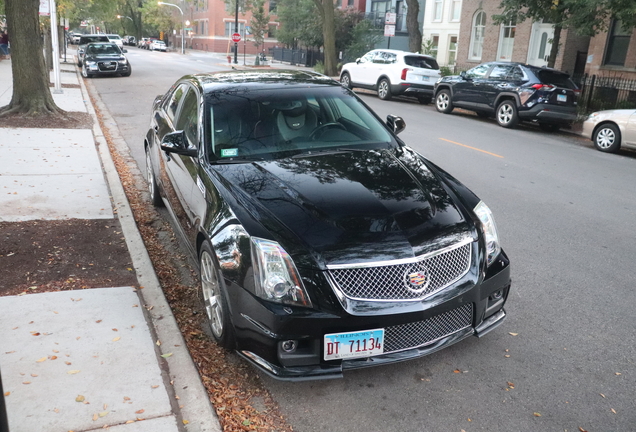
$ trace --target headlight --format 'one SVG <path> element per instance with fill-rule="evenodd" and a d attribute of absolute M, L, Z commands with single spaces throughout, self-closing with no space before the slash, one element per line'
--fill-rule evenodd
<path fill-rule="evenodd" d="M 97 63 L 94 61 L 89 60 L 85 61 L 86 65 L 94 65 Z"/>
<path fill-rule="evenodd" d="M 477 215 L 481 222 L 481 228 L 485 238 L 487 258 L 487 266 L 491 265 L 495 258 L 499 255 L 501 248 L 494 218 L 491 211 L 487 205 L 481 201 L 480 201 L 474 209 L 475 214 Z"/>
<path fill-rule="evenodd" d="M 119 60 L 119 64 L 125 65 L 127 64 L 127 60 Z"/>
<path fill-rule="evenodd" d="M 266 300 L 286 304 L 298 306 L 311 307 L 312 305 L 295 266 L 291 258 L 283 248 L 276 242 L 252 237 L 252 260 L 254 267 L 256 291 L 256 295 Z"/>
<path fill-rule="evenodd" d="M 601 114 L 598 112 L 594 112 L 590 114 L 589 113 L 588 120 L 591 120 L 599 116 Z"/>

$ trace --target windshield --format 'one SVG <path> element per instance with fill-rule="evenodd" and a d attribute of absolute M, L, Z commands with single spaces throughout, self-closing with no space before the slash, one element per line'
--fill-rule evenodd
<path fill-rule="evenodd" d="M 274 157 L 282 152 L 303 153 L 325 151 L 336 151 L 341 148 L 350 149 L 354 147 L 366 148 L 380 145 L 384 147 L 394 142 L 384 125 L 355 97 L 343 87 L 297 87 L 293 89 L 277 88 L 273 90 L 234 90 L 210 94 L 208 98 L 209 128 L 207 134 L 211 152 L 215 158 L 258 157 L 267 158 Z"/>

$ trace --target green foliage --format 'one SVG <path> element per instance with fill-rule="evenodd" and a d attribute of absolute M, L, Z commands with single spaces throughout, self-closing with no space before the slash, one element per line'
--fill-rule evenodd
<path fill-rule="evenodd" d="M 446 76 L 453 75 L 454 73 L 451 67 L 447 66 L 441 66 L 440 68 L 440 72 L 441 76 Z"/>
<path fill-rule="evenodd" d="M 373 28 L 373 25 L 370 20 L 362 19 L 351 30 L 348 44 L 344 49 L 343 62 L 347 62 L 354 61 L 369 51 L 373 49 L 376 44 L 382 41 L 383 35 L 379 29 Z"/>
<path fill-rule="evenodd" d="M 269 15 L 265 11 L 264 5 L 266 0 L 254 0 L 253 4 L 252 13 L 252 18 L 250 22 L 251 29 L 251 33 L 254 40 L 254 44 L 257 48 L 263 44 L 265 35 L 268 30 L 269 24 Z"/>
<path fill-rule="evenodd" d="M 234 16 L 236 12 L 236 5 L 238 1 L 239 11 L 240 15 L 245 15 L 245 11 L 246 12 L 252 9 L 253 5 L 252 0 L 228 0 L 223 0 L 225 4 L 225 8 L 226 12 L 232 16 Z M 209 1 L 215 1 L 211 0 Z"/>
<path fill-rule="evenodd" d="M 422 53 L 428 55 L 436 57 L 437 51 L 435 44 L 434 46 L 434 41 L 432 37 L 423 42 L 422 47 Z"/>
<path fill-rule="evenodd" d="M 322 25 L 313 0 L 281 0 L 277 5 L 277 15 L 281 25 L 278 31 L 277 36 L 278 41 L 292 48 L 296 48 L 300 46 L 317 47 L 322 45 Z"/>
<path fill-rule="evenodd" d="M 317 72 L 323 74 L 324 74 L 325 67 L 324 69 L 324 63 L 320 61 L 317 61 L 313 68 Z"/>

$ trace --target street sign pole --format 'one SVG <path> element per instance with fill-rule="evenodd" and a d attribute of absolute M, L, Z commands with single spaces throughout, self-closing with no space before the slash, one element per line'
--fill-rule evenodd
<path fill-rule="evenodd" d="M 238 28 L 238 22 L 239 4 L 239 0 L 234 0 L 236 5 L 235 8 L 235 25 L 234 32 L 235 34 L 239 33 Z M 234 64 L 238 64 L 238 41 L 234 41 Z"/>

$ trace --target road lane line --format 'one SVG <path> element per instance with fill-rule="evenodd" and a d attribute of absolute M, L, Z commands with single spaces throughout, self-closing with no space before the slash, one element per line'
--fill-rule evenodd
<path fill-rule="evenodd" d="M 441 140 L 458 145 L 464 147 L 494 156 L 500 158 L 504 158 L 503 156 L 493 153 L 477 148 L 466 145 L 456 142 L 442 138 L 438 138 Z"/>

